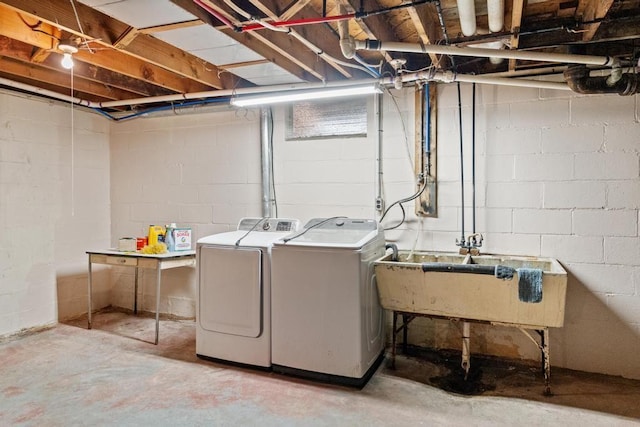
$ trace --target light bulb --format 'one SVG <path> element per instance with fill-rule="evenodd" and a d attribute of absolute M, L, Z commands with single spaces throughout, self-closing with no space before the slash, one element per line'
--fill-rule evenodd
<path fill-rule="evenodd" d="M 63 58 L 61 62 L 61 64 L 65 69 L 69 69 L 73 68 L 74 64 L 71 53 L 63 53 Z"/>

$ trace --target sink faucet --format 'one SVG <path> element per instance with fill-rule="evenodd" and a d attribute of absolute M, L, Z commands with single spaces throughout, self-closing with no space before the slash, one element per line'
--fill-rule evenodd
<path fill-rule="evenodd" d="M 468 236 L 466 240 L 463 235 L 461 242 L 456 238 L 456 245 L 460 247 L 459 253 L 463 255 L 469 254 L 474 255 L 479 255 L 480 253 L 479 248 L 482 247 L 483 239 L 483 235 L 479 233 L 475 233 Z"/>

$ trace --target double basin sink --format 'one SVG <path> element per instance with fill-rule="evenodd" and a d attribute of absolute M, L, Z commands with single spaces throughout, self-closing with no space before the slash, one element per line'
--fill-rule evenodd
<path fill-rule="evenodd" d="M 400 312 L 517 325 L 536 328 L 547 327 L 562 327 L 564 319 L 567 279 L 567 273 L 556 259 L 548 258 L 496 255 L 463 255 L 441 252 L 416 252 L 412 253 L 400 251 L 396 262 L 392 253 L 374 262 L 374 268 L 381 305 L 386 309 Z M 524 302 L 519 291 L 519 274 L 524 276 L 526 270 L 541 273 L 541 297 L 535 302 Z"/>

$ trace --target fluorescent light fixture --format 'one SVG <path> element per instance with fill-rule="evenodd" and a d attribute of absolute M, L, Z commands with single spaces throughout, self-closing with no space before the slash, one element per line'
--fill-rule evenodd
<path fill-rule="evenodd" d="M 346 87 L 322 88 L 310 90 L 292 91 L 284 91 L 277 93 L 270 93 L 252 96 L 241 96 L 231 99 L 231 104 L 235 106 L 242 107 L 296 101 L 324 99 L 330 98 L 352 96 L 380 93 L 382 92 L 376 84 Z"/>

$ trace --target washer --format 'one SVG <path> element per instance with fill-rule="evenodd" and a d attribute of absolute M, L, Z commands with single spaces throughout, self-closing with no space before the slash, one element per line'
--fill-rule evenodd
<path fill-rule="evenodd" d="M 262 218 L 244 218 L 239 223 L 237 231 L 215 234 L 198 240 L 196 249 L 198 270 L 196 312 L 196 353 L 199 357 L 269 369 L 271 365 L 271 317 L 270 294 L 271 289 L 270 254 L 272 243 L 298 229 L 299 221 L 292 219 Z"/>
<path fill-rule="evenodd" d="M 334 382 L 360 387 L 364 386 L 382 360 L 384 345 L 383 312 L 380 305 L 373 270 L 373 261 L 385 253 L 383 232 L 374 220 L 340 218 L 317 218 L 308 222 L 304 229 L 274 243 L 272 251 L 272 362 L 274 371 L 329 382 Z"/>

